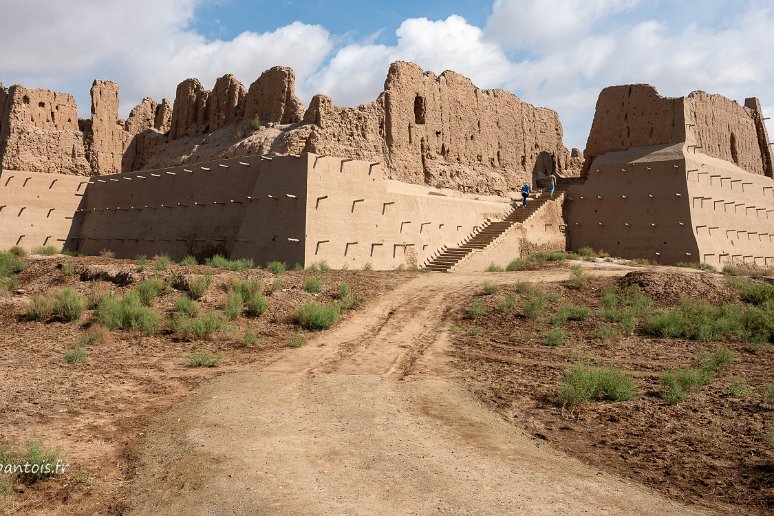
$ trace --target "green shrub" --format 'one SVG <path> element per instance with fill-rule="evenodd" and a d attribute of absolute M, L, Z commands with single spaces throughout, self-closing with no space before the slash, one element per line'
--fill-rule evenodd
<path fill-rule="evenodd" d="M 146 306 L 151 306 L 161 293 L 165 290 L 166 286 L 165 282 L 159 278 L 149 278 L 140 282 L 134 290 L 141 303 Z"/>
<path fill-rule="evenodd" d="M 258 342 L 258 337 L 254 330 L 250 328 L 246 328 L 242 338 L 242 342 L 245 347 L 252 347 Z"/>
<path fill-rule="evenodd" d="M 764 401 L 769 405 L 774 406 L 774 382 L 770 382 L 765 385 L 764 390 Z"/>
<path fill-rule="evenodd" d="M 486 272 L 502 272 L 504 271 L 503 267 L 496 265 L 492 263 L 487 267 Z"/>
<path fill-rule="evenodd" d="M 294 348 L 298 348 L 304 345 L 306 341 L 305 337 L 301 334 L 294 334 L 289 337 L 288 342 L 289 347 Z"/>
<path fill-rule="evenodd" d="M 61 254 L 72 257 L 81 257 L 85 256 L 85 253 L 79 251 L 66 249 L 63 248 Z"/>
<path fill-rule="evenodd" d="M 744 280 L 735 278 L 729 282 L 739 293 L 743 301 L 757 306 L 761 306 L 774 299 L 774 284 Z"/>
<path fill-rule="evenodd" d="M 734 397 L 742 398 L 746 398 L 752 395 L 752 389 L 744 378 L 734 376 L 729 379 L 729 385 L 727 389 L 727 394 Z"/>
<path fill-rule="evenodd" d="M 717 373 L 732 362 L 734 354 L 730 349 L 720 348 L 710 353 L 706 352 L 700 354 L 699 367 L 680 368 L 662 373 L 662 384 L 664 388 L 662 392 L 662 397 L 668 404 L 675 404 L 687 398 L 690 393 L 702 386 L 707 385 L 713 381 Z"/>
<path fill-rule="evenodd" d="M 675 265 L 678 267 L 690 268 L 700 270 L 704 270 L 714 272 L 717 270 L 714 266 L 706 263 L 692 262 L 679 262 Z"/>
<path fill-rule="evenodd" d="M 301 327 L 308 330 L 318 330 L 327 329 L 334 325 L 339 320 L 340 314 L 340 308 L 336 305 L 326 305 L 318 303 L 308 303 L 301 306 L 297 312 L 297 320 Z"/>
<path fill-rule="evenodd" d="M 565 341 L 565 334 L 563 330 L 559 328 L 555 328 L 547 333 L 545 336 L 544 341 L 545 344 L 552 347 L 557 347 L 563 345 Z"/>
<path fill-rule="evenodd" d="M 267 310 L 269 306 L 269 301 L 263 294 L 263 288 L 261 284 L 255 280 L 248 281 L 238 281 L 231 290 L 230 299 L 233 293 L 234 298 L 230 301 L 235 310 L 240 300 L 243 307 L 238 310 L 240 315 L 244 308 L 248 316 L 255 317 L 259 316 Z"/>
<path fill-rule="evenodd" d="M 192 354 L 188 362 L 188 366 L 193 368 L 202 367 L 212 368 L 221 366 L 223 355 L 214 355 L 205 350 L 201 350 Z"/>
<path fill-rule="evenodd" d="M 94 325 L 88 332 L 83 334 L 78 338 L 77 343 L 78 346 L 86 346 L 104 344 L 108 338 L 108 333 L 103 326 Z"/>
<path fill-rule="evenodd" d="M 774 448 L 774 420 L 771 425 L 766 432 L 765 437 L 766 441 L 769 446 L 769 447 Z"/>
<path fill-rule="evenodd" d="M 161 317 L 148 307 L 143 305 L 137 293 L 131 292 L 122 297 L 107 295 L 101 298 L 94 313 L 99 322 L 110 329 L 122 329 L 130 331 L 137 331 L 147 335 L 154 334 L 161 321 Z"/>
<path fill-rule="evenodd" d="M 199 299 L 204 295 L 211 284 L 213 278 L 211 274 L 206 274 L 204 275 L 195 277 L 188 282 L 188 293 L 191 298 L 195 300 Z"/>
<path fill-rule="evenodd" d="M 323 272 L 328 271 L 331 269 L 327 262 L 323 260 L 324 261 L 314 262 L 309 265 L 308 270 L 315 272 Z"/>
<path fill-rule="evenodd" d="M 601 325 L 594 329 L 591 335 L 592 338 L 596 340 L 601 340 L 605 342 L 611 342 L 615 341 L 620 337 L 617 331 L 612 325 Z"/>
<path fill-rule="evenodd" d="M 175 300 L 175 311 L 178 313 L 188 317 L 194 317 L 198 314 L 199 310 L 199 304 L 195 301 L 190 298 L 186 296 L 182 296 Z"/>
<path fill-rule="evenodd" d="M 318 293 L 322 291 L 324 284 L 323 279 L 318 277 L 309 277 L 304 280 L 304 290 L 309 293 Z"/>
<path fill-rule="evenodd" d="M 497 304 L 497 309 L 503 311 L 507 311 L 515 307 L 519 299 L 512 293 L 508 293 L 503 301 Z"/>
<path fill-rule="evenodd" d="M 535 290 L 527 293 L 524 308 L 524 313 L 527 318 L 533 320 L 537 320 L 545 312 L 547 305 L 547 298 L 542 292 Z"/>
<path fill-rule="evenodd" d="M 55 293 L 53 297 L 53 302 L 51 306 L 51 315 L 60 320 L 66 322 L 70 322 L 78 320 L 86 308 L 86 302 L 84 297 L 71 288 L 67 288 Z"/>
<path fill-rule="evenodd" d="M 722 273 L 727 275 L 734 276 L 747 276 L 754 275 L 756 271 L 746 266 L 725 265 L 722 269 Z"/>
<path fill-rule="evenodd" d="M 496 284 L 489 282 L 485 282 L 483 286 L 483 292 L 488 295 L 493 295 L 497 293 L 499 291 L 500 287 Z"/>
<path fill-rule="evenodd" d="M 188 341 L 203 340 L 207 340 L 211 338 L 213 334 L 223 328 L 225 321 L 218 313 L 213 310 L 208 310 L 207 312 L 196 317 L 189 317 L 183 314 L 176 314 L 170 319 L 169 324 L 170 330 L 184 340 Z"/>
<path fill-rule="evenodd" d="M 259 130 L 262 124 L 260 118 L 256 117 L 257 118 L 252 119 L 251 124 L 251 128 L 254 130 Z"/>
<path fill-rule="evenodd" d="M 245 259 L 229 260 L 217 253 L 216 255 L 205 260 L 205 264 L 212 267 L 235 271 L 253 268 L 255 267 L 252 259 Z"/>
<path fill-rule="evenodd" d="M 580 289 L 587 283 L 587 279 L 584 275 L 582 267 L 578 265 L 571 266 L 571 270 L 569 282 L 569 286 L 576 289 Z"/>
<path fill-rule="evenodd" d="M 337 297 L 341 300 L 349 298 L 352 296 L 352 292 L 351 288 L 349 284 L 345 282 L 340 282 L 337 286 Z"/>
<path fill-rule="evenodd" d="M 575 253 L 578 255 L 583 258 L 594 258 L 598 257 L 598 253 L 592 248 L 588 246 L 586 246 L 581 248 Z"/>
<path fill-rule="evenodd" d="M 154 269 L 159 272 L 163 272 L 168 270 L 172 262 L 170 257 L 166 255 L 158 255 L 153 257 L 154 263 Z"/>
<path fill-rule="evenodd" d="M 569 302 L 566 302 L 561 305 L 554 316 L 554 323 L 560 326 L 569 320 L 574 321 L 582 321 L 588 319 L 589 311 L 588 307 L 583 306 L 579 306 Z"/>
<path fill-rule="evenodd" d="M 233 320 L 239 317 L 244 309 L 244 302 L 240 292 L 233 290 L 228 293 L 224 307 L 224 311 L 228 320 Z"/>
<path fill-rule="evenodd" d="M 15 464 L 31 465 L 23 472 L 17 473 L 16 478 L 23 483 L 31 483 L 51 476 L 57 473 L 57 466 L 66 464 L 64 458 L 58 450 L 44 449 L 42 441 L 38 440 L 26 442 L 25 451 L 14 456 L 11 462 Z"/>
<path fill-rule="evenodd" d="M 56 247 L 48 245 L 49 246 L 43 246 L 34 248 L 32 252 L 33 254 L 50 256 L 54 255 L 59 254 L 60 251 Z"/>
<path fill-rule="evenodd" d="M 10 275 L 12 276 L 4 277 L 0 276 L 0 296 L 9 295 L 17 289 L 19 281 L 17 275 Z"/>
<path fill-rule="evenodd" d="M 468 309 L 468 317 L 474 320 L 485 315 L 486 315 L 487 311 L 485 306 L 480 300 L 476 300 L 471 303 Z"/>
<path fill-rule="evenodd" d="M 272 261 L 267 263 L 266 270 L 273 273 L 277 275 L 281 274 L 285 272 L 287 268 L 285 263 L 277 261 Z"/>
<path fill-rule="evenodd" d="M 371 262 L 367 262 L 362 266 L 362 270 L 365 271 L 371 271 L 373 270 L 373 266 Z"/>
<path fill-rule="evenodd" d="M 8 252 L 13 255 L 18 257 L 22 257 L 26 256 L 27 253 L 25 249 L 20 246 L 16 245 L 12 247 L 11 247 Z"/>
<path fill-rule="evenodd" d="M 65 361 L 69 364 L 82 363 L 86 361 L 86 351 L 84 347 L 76 345 L 72 348 L 64 352 Z"/>
<path fill-rule="evenodd" d="M 180 265 L 186 266 L 197 265 L 198 265 L 198 261 L 195 257 L 191 255 L 187 255 L 180 261 Z"/>
<path fill-rule="evenodd" d="M 9 252 L 0 252 L 0 277 L 9 277 L 24 270 L 24 261 L 15 255 Z"/>
<path fill-rule="evenodd" d="M 557 402 L 563 405 L 572 406 L 583 402 L 604 399 L 615 401 L 627 401 L 637 396 L 636 386 L 633 377 L 629 374 L 613 367 L 604 368 L 590 367 L 580 364 L 575 364 L 565 375 L 560 383 Z"/>
<path fill-rule="evenodd" d="M 48 297 L 41 295 L 34 295 L 31 300 L 31 304 L 27 312 L 27 316 L 30 320 L 41 321 L 47 321 L 51 315 L 51 302 Z"/>
<path fill-rule="evenodd" d="M 143 272 L 146 270 L 147 266 L 147 257 L 144 255 L 138 255 L 135 259 L 137 262 L 136 270 L 139 272 Z"/>
<path fill-rule="evenodd" d="M 517 258 L 511 261 L 506 267 L 506 271 L 511 272 L 515 271 L 536 270 L 540 269 L 545 266 L 547 259 L 547 255 L 544 253 L 534 253 L 525 257 Z"/>
<path fill-rule="evenodd" d="M 548 261 L 560 261 L 572 258 L 571 255 L 562 251 L 553 251 L 548 253 L 547 258 Z"/>

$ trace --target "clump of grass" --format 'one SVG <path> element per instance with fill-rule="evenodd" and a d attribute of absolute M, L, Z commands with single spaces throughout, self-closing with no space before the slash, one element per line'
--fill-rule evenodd
<path fill-rule="evenodd" d="M 757 271 L 747 266 L 741 265 L 742 266 L 730 265 L 725 265 L 722 269 L 722 273 L 726 275 L 733 276 L 751 276 L 756 275 Z"/>
<path fill-rule="evenodd" d="M 75 265 L 71 261 L 67 261 L 61 264 L 61 270 L 63 275 L 66 276 L 74 276 L 76 272 L 75 269 Z"/>
<path fill-rule="evenodd" d="M 188 341 L 205 340 L 209 340 L 213 334 L 222 329 L 225 323 L 223 317 L 213 310 L 209 310 L 203 314 L 193 317 L 189 317 L 183 314 L 176 314 L 170 319 L 169 324 L 170 330 L 184 340 Z"/>
<path fill-rule="evenodd" d="M 744 378 L 736 376 L 732 376 L 734 377 L 729 378 L 729 385 L 727 389 L 727 394 L 734 397 L 741 398 L 746 398 L 751 396 L 753 392 L 752 389 Z"/>
<path fill-rule="evenodd" d="M 726 348 L 719 348 L 713 352 L 700 354 L 700 363 L 698 367 L 688 367 L 671 370 L 663 373 L 661 379 L 664 389 L 662 393 L 662 399 L 670 404 L 675 404 L 687 398 L 690 393 L 712 382 L 717 374 L 733 360 L 734 353 Z"/>
<path fill-rule="evenodd" d="M 599 326 L 592 331 L 591 337 L 596 340 L 600 340 L 604 342 L 612 342 L 618 340 L 619 336 L 618 332 L 615 327 L 607 324 Z"/>
<path fill-rule="evenodd" d="M 154 334 L 161 321 L 161 317 L 150 308 L 144 305 L 136 293 L 131 292 L 122 297 L 110 294 L 104 296 L 99 300 L 95 312 L 96 320 L 111 330 L 120 329 L 139 332 L 148 335 Z"/>
<path fill-rule="evenodd" d="M 304 290 L 309 293 L 318 293 L 322 291 L 324 284 L 324 279 L 317 277 L 307 277 L 304 281 Z"/>
<path fill-rule="evenodd" d="M 32 250 L 33 254 L 50 256 L 54 255 L 59 254 L 59 249 L 53 246 L 48 245 L 46 246 L 37 247 Z"/>
<path fill-rule="evenodd" d="M 605 368 L 588 366 L 581 364 L 575 364 L 565 375 L 560 384 L 556 400 L 559 404 L 571 406 L 584 402 L 607 399 L 613 401 L 626 401 L 638 396 L 635 382 L 631 375 L 619 369 L 612 367 Z"/>
<path fill-rule="evenodd" d="M 246 347 L 253 347 L 258 341 L 258 336 L 255 331 L 250 328 L 246 328 L 243 335 L 242 340 L 242 344 Z"/>
<path fill-rule="evenodd" d="M 84 363 L 86 360 L 86 349 L 81 346 L 77 345 L 72 348 L 64 352 L 65 361 L 69 364 Z"/>
<path fill-rule="evenodd" d="M 19 482 L 26 483 L 32 483 L 43 479 L 52 476 L 57 473 L 57 466 L 66 466 L 64 458 L 59 450 L 53 449 L 45 449 L 41 440 L 34 440 L 26 443 L 24 452 L 11 454 L 11 458 L 7 463 L 30 465 L 25 471 L 16 473 L 16 477 Z"/>
<path fill-rule="evenodd" d="M 139 255 L 134 259 L 137 261 L 136 270 L 139 272 L 143 272 L 146 270 L 148 261 L 146 256 L 144 255 Z"/>
<path fill-rule="evenodd" d="M 554 316 L 554 324 L 561 326 L 567 321 L 582 321 L 587 319 L 590 311 L 588 307 L 580 305 L 576 305 L 572 303 L 566 302 L 561 305 Z"/>
<path fill-rule="evenodd" d="M 548 301 L 544 293 L 538 290 L 533 290 L 527 293 L 524 306 L 524 314 L 528 319 L 537 320 L 545 312 Z"/>
<path fill-rule="evenodd" d="M 544 267 L 547 260 L 547 255 L 544 253 L 533 253 L 528 256 L 514 259 L 506 267 L 506 271 L 510 272 L 532 270 L 538 270 Z"/>
<path fill-rule="evenodd" d="M 764 400 L 769 406 L 774 406 L 774 381 L 766 384 L 764 388 Z"/>
<path fill-rule="evenodd" d="M 294 334 L 289 337 L 288 342 L 288 346 L 292 348 L 297 348 L 301 347 L 305 344 L 306 340 L 303 334 Z"/>
<path fill-rule="evenodd" d="M 263 294 L 263 287 L 258 281 L 254 280 L 248 281 L 239 281 L 230 288 L 226 302 L 226 313 L 229 319 L 234 319 L 243 313 L 251 317 L 257 317 L 264 313 L 269 307 L 269 301 Z"/>
<path fill-rule="evenodd" d="M 774 299 L 774 284 L 734 278 L 727 282 L 739 292 L 740 296 L 744 302 L 758 306 L 762 306 Z"/>
<path fill-rule="evenodd" d="M 486 315 L 487 311 L 485 305 L 479 300 L 474 300 L 470 305 L 468 309 L 468 317 L 474 320 Z"/>
<path fill-rule="evenodd" d="M 714 272 L 718 270 L 713 266 L 707 263 L 691 262 L 679 262 L 675 265 L 678 267 L 689 268 Z"/>
<path fill-rule="evenodd" d="M 483 292 L 488 295 L 493 295 L 497 293 L 499 291 L 500 287 L 496 284 L 489 282 L 485 282 L 483 286 Z"/>
<path fill-rule="evenodd" d="M 503 272 L 504 268 L 493 263 L 489 263 L 491 264 L 487 267 L 486 272 Z"/>
<path fill-rule="evenodd" d="M 321 330 L 330 328 L 339 320 L 340 314 L 340 306 L 333 304 L 308 303 L 303 305 L 298 309 L 296 317 L 299 325 L 303 328 L 309 330 Z"/>
<path fill-rule="evenodd" d="M 552 251 L 548 253 L 547 258 L 548 261 L 561 261 L 573 258 L 575 256 L 572 254 L 561 251 Z"/>
<path fill-rule="evenodd" d="M 553 347 L 557 347 L 563 345 L 566 337 L 564 331 L 560 328 L 555 328 L 547 333 L 544 338 L 544 343 L 549 346 Z"/>
<path fill-rule="evenodd" d="M 190 298 L 186 296 L 182 296 L 175 300 L 175 311 L 187 317 L 195 317 L 198 313 L 200 308 L 198 303 Z"/>
<path fill-rule="evenodd" d="M 200 350 L 192 354 L 188 362 L 188 366 L 193 368 L 202 367 L 212 368 L 220 366 L 223 360 L 223 356 L 213 354 L 205 350 Z"/>
<path fill-rule="evenodd" d="M 180 265 L 186 266 L 197 265 L 198 265 L 198 261 L 195 257 L 191 255 L 187 255 L 180 261 Z"/>
<path fill-rule="evenodd" d="M 111 259 L 115 258 L 115 254 L 112 250 L 108 249 L 101 249 L 99 253 L 100 256 L 105 258 L 109 258 Z"/>
<path fill-rule="evenodd" d="M 337 286 L 337 292 L 336 296 L 338 300 L 337 305 L 343 310 L 357 309 L 362 304 L 364 300 L 363 296 L 357 295 L 353 295 L 352 290 L 349 284 L 345 282 L 340 282 Z"/>
<path fill-rule="evenodd" d="M 107 340 L 109 335 L 106 329 L 100 325 L 96 325 L 91 327 L 88 331 L 80 336 L 77 341 L 77 345 L 84 346 L 97 345 L 104 344 Z"/>
<path fill-rule="evenodd" d="M 774 421 L 773 421 L 771 426 L 767 430 L 765 435 L 765 439 L 770 448 L 774 448 Z"/>
<path fill-rule="evenodd" d="M 205 260 L 205 264 L 212 267 L 235 271 L 253 268 L 255 267 L 254 263 L 252 259 L 243 259 L 229 260 L 219 254 L 216 255 Z"/>
<path fill-rule="evenodd" d="M 330 267 L 327 262 L 323 260 L 324 261 L 315 262 L 311 263 L 307 269 L 314 272 L 323 272 L 330 271 Z"/>
<path fill-rule="evenodd" d="M 151 306 L 158 297 L 166 288 L 166 284 L 161 278 L 147 278 L 139 283 L 134 290 L 141 303 L 145 306 Z"/>
<path fill-rule="evenodd" d="M 224 311 L 228 320 L 233 320 L 240 316 L 244 308 L 244 302 L 241 293 L 235 290 L 233 290 L 228 293 L 224 307 Z"/>
<path fill-rule="evenodd" d="M 154 269 L 158 272 L 163 272 L 168 270 L 172 262 L 171 258 L 166 255 L 158 255 L 153 257 L 154 265 Z"/>
<path fill-rule="evenodd" d="M 57 292 L 53 296 L 53 302 L 51 306 L 51 315 L 57 319 L 66 322 L 72 322 L 78 320 L 86 308 L 86 302 L 83 296 L 71 288 L 67 288 Z"/>
<path fill-rule="evenodd" d="M 36 321 L 45 321 L 51 316 L 51 302 L 49 298 L 43 295 L 40 294 L 32 296 L 30 307 L 28 308 L 27 315 L 28 319 Z"/>
<path fill-rule="evenodd" d="M 480 328 L 476 326 L 471 326 L 473 327 L 469 328 L 468 333 L 469 336 L 478 336 L 481 330 Z"/>
<path fill-rule="evenodd" d="M 20 246 L 16 245 L 10 248 L 8 252 L 13 255 L 17 257 L 22 257 L 26 256 L 27 253 L 25 249 Z"/>
<path fill-rule="evenodd" d="M 266 269 L 267 270 L 277 275 L 281 274 L 285 272 L 287 268 L 286 264 L 284 262 L 276 261 L 267 262 Z"/>
<path fill-rule="evenodd" d="M 596 258 L 599 256 L 595 250 L 589 246 L 585 246 L 577 250 L 576 253 L 577 255 L 586 260 Z"/>
<path fill-rule="evenodd" d="M 512 293 L 508 293 L 505 298 L 497 305 L 497 309 L 501 311 L 507 311 L 515 307 L 519 299 Z"/>
<path fill-rule="evenodd" d="M 587 278 L 584 274 L 582 267 L 578 265 L 571 266 L 571 269 L 569 282 L 569 286 L 575 289 L 580 289 L 584 287 L 587 282 Z"/>
<path fill-rule="evenodd" d="M 201 299 L 211 284 L 213 278 L 211 274 L 207 274 L 195 277 L 188 282 L 188 293 L 191 298 L 195 300 Z"/>
<path fill-rule="evenodd" d="M 456 334 L 459 333 L 460 329 L 460 326 L 456 324 L 450 324 L 448 328 L 448 332 L 452 334 Z"/>
<path fill-rule="evenodd" d="M 16 255 L 9 252 L 0 252 L 0 277 L 9 277 L 24 270 L 25 266 L 24 261 Z"/>
<path fill-rule="evenodd" d="M 373 266 L 371 262 L 367 262 L 362 266 L 362 270 L 365 271 L 371 271 L 373 270 Z"/>

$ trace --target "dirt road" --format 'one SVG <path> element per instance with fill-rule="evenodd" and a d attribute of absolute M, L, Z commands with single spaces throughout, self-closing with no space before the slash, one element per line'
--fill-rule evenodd
<path fill-rule="evenodd" d="M 522 432 L 477 401 L 455 379 L 443 356 L 447 338 L 444 314 L 470 289 L 479 288 L 483 281 L 555 281 L 567 277 L 566 271 L 532 273 L 472 275 L 423 275 L 372 303 L 343 325 L 297 350 L 290 350 L 259 372 L 226 375 L 208 384 L 156 422 L 142 446 L 130 504 L 135 514 L 313 514 L 546 513 L 637 514 L 691 513 L 691 509 L 668 500 L 641 486 L 603 473 L 548 448 Z M 598 274 L 622 274 L 612 269 Z"/>

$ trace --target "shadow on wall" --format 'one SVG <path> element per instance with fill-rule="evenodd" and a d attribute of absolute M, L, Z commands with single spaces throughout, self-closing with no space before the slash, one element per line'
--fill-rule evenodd
<path fill-rule="evenodd" d="M 532 173 L 532 188 L 543 188 L 547 186 L 547 179 L 550 174 L 557 171 L 557 161 L 555 155 L 542 150 L 539 154 L 535 162 Z"/>

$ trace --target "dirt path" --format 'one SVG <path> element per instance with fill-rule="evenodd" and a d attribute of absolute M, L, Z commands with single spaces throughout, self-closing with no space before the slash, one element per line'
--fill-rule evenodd
<path fill-rule="evenodd" d="M 543 446 L 482 405 L 458 383 L 444 361 L 447 338 L 444 314 L 468 291 L 485 281 L 555 281 L 568 277 L 562 270 L 536 273 L 469 275 L 424 275 L 392 291 L 356 315 L 348 323 L 297 350 L 290 351 L 259 372 L 228 375 L 211 382 L 158 421 L 144 442 L 130 502 L 134 513 L 242 514 L 273 513 L 309 514 L 546 513 L 687 513 L 691 511 L 639 485 L 605 474 Z M 597 273 L 616 275 L 623 272 L 612 270 Z"/>

